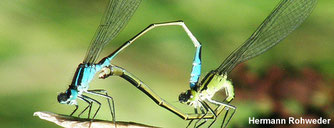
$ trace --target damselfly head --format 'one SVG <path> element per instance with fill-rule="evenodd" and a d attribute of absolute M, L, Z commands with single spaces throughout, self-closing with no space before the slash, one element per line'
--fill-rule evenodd
<path fill-rule="evenodd" d="M 192 97 L 191 92 L 191 90 L 186 90 L 188 91 L 182 92 L 179 96 L 179 101 L 180 103 L 184 103 L 188 102 L 191 97 Z"/>
<path fill-rule="evenodd" d="M 179 102 L 182 103 L 183 103 L 196 108 L 202 105 L 199 103 L 200 97 L 200 93 L 199 93 L 196 91 L 192 89 L 191 89 L 189 90 L 188 90 L 184 92 L 182 92 L 179 96 Z"/>
<path fill-rule="evenodd" d="M 70 97 L 67 93 L 62 93 L 58 94 L 58 95 L 57 99 L 59 103 L 64 104 L 68 104 L 69 100 L 69 96 Z"/>
<path fill-rule="evenodd" d="M 64 104 L 74 105 L 77 104 L 76 101 L 76 95 L 77 97 L 76 92 L 73 96 L 72 93 L 72 91 L 65 91 L 67 92 L 63 93 L 58 94 L 58 95 L 57 99 L 59 103 Z"/>

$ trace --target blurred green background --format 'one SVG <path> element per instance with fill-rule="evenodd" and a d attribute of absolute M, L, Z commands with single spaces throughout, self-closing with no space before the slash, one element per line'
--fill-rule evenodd
<path fill-rule="evenodd" d="M 76 68 L 83 58 L 99 22 L 108 0 L 31 0 L 27 1 L 17 0 L 2 0 L 0 4 L 0 76 L 1 80 L 0 99 L 0 121 L 1 127 L 59 127 L 54 124 L 44 121 L 32 116 L 34 111 L 48 111 L 65 114 L 69 114 L 75 107 L 59 104 L 56 99 L 57 94 L 66 90 L 71 81 Z M 291 116 L 316 118 L 320 116 L 333 119 L 334 103 L 333 95 L 334 91 L 334 37 L 334 9 L 332 0 L 319 0 L 318 5 L 311 16 L 294 32 L 280 44 L 259 57 L 253 59 L 236 68 L 232 73 L 233 82 L 236 87 L 236 97 L 232 104 L 238 107 L 236 115 L 232 119 L 230 127 L 248 127 L 248 117 L 265 118 L 285 118 Z M 217 67 L 230 52 L 246 40 L 276 5 L 280 1 L 276 0 L 209 0 L 204 2 L 200 0 L 144 0 L 124 31 L 104 49 L 100 57 L 105 56 L 152 23 L 180 20 L 184 21 L 203 46 L 202 55 L 202 75 Z M 122 67 L 136 75 L 169 102 L 186 112 L 193 112 L 190 107 L 178 103 L 177 98 L 179 93 L 189 88 L 188 82 L 194 50 L 192 43 L 180 27 L 167 27 L 154 30 L 140 39 L 114 59 L 113 63 Z M 117 120 L 132 121 L 162 127 L 185 127 L 187 122 L 155 104 L 149 98 L 123 79 L 116 77 L 112 77 L 105 80 L 94 79 L 91 85 L 91 89 L 107 89 L 116 102 Z M 107 120 L 111 118 L 105 103 L 97 118 Z M 298 127 L 296 126 L 280 125 L 279 127 Z M 331 127 L 328 125 L 324 126 L 316 125 L 311 127 Z M 220 119 L 214 127 L 220 126 Z M 258 124 L 250 127 L 260 127 Z"/>

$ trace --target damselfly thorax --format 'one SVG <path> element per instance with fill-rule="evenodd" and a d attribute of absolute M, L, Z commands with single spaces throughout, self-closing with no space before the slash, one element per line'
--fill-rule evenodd
<path fill-rule="evenodd" d="M 198 83 L 199 84 L 195 87 L 181 94 L 179 98 L 181 98 L 180 101 L 184 101 L 187 104 L 196 108 L 202 107 L 200 101 L 211 100 L 216 93 L 221 90 L 224 90 L 226 93 L 227 99 L 226 97 L 226 102 L 230 102 L 234 97 L 234 89 L 231 81 L 227 79 L 227 75 L 221 74 L 221 75 L 213 70 L 209 73 L 203 78 L 202 82 Z M 182 98 L 182 94 L 185 94 L 185 99 Z"/>

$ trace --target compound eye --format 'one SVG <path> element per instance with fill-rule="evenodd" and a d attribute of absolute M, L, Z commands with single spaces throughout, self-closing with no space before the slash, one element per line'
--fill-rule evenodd
<path fill-rule="evenodd" d="M 183 103 L 187 101 L 186 96 L 186 94 L 185 93 L 181 93 L 179 96 L 179 102 Z"/>
<path fill-rule="evenodd" d="M 69 104 L 69 100 L 68 102 L 69 97 L 68 94 L 64 93 L 60 93 L 57 98 L 58 102 L 62 104 Z"/>
<path fill-rule="evenodd" d="M 190 98 L 191 97 L 191 93 L 190 90 L 185 91 L 187 92 L 182 92 L 179 96 L 179 102 L 183 103 L 187 102 Z"/>

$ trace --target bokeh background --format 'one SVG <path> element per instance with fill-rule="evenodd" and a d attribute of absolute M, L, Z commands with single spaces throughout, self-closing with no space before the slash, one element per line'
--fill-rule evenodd
<path fill-rule="evenodd" d="M 55 124 L 41 120 L 32 114 L 36 111 L 49 111 L 68 115 L 75 107 L 59 104 L 56 99 L 57 94 L 66 90 L 71 81 L 76 68 L 83 58 L 99 22 L 106 5 L 107 0 L 18 0 L 1 0 L 0 7 L 0 120 L 1 127 L 42 127 L 57 128 Z M 292 116 L 298 118 L 333 118 L 334 106 L 334 37 L 334 9 L 332 0 L 319 0 L 317 7 L 305 23 L 277 46 L 260 56 L 240 65 L 232 72 L 231 77 L 235 87 L 236 98 L 231 104 L 235 105 L 238 109 L 229 126 L 234 127 L 263 127 L 259 125 L 248 125 L 248 117 L 263 118 L 286 118 Z M 277 4 L 279 0 L 209 0 L 204 2 L 200 0 L 144 0 L 124 31 L 104 49 L 100 58 L 110 53 L 137 33 L 152 23 L 180 20 L 184 20 L 188 27 L 203 45 L 202 56 L 202 75 L 215 68 L 237 47 L 246 40 Z M 178 103 L 177 98 L 179 93 L 189 88 L 188 83 L 194 49 L 191 42 L 180 27 L 168 27 L 154 30 L 140 39 L 114 59 L 113 63 L 127 69 L 140 78 L 167 101 L 186 112 L 193 112 L 190 107 Z M 183 120 L 152 102 L 149 98 L 123 79 L 116 77 L 112 77 L 105 80 L 94 79 L 91 85 L 92 89 L 107 89 L 116 102 L 117 120 L 137 122 L 162 127 L 185 127 L 188 122 Z M 105 104 L 96 118 L 110 120 L 108 109 Z M 268 127 L 301 127 L 301 125 L 269 125 Z M 333 127 L 333 120 L 331 125 L 314 125 L 306 127 Z M 221 117 L 214 126 L 218 127 L 221 122 Z"/>

